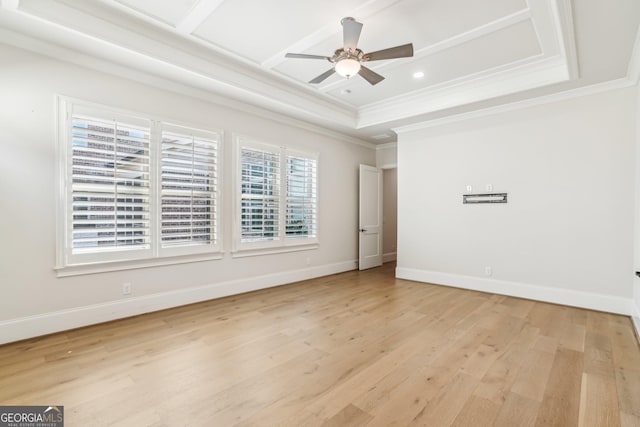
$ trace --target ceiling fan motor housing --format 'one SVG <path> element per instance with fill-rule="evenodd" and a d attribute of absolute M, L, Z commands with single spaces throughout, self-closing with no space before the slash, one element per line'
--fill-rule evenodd
<path fill-rule="evenodd" d="M 309 83 L 316 84 L 320 83 L 335 73 L 347 78 L 350 78 L 356 74 L 359 74 L 373 86 L 385 78 L 360 63 L 364 62 L 407 57 L 413 56 L 413 46 L 411 43 L 404 45 L 372 52 L 366 54 L 356 46 L 358 42 L 363 25 L 351 17 L 346 17 L 341 20 L 343 28 L 343 47 L 337 49 L 331 57 L 318 55 L 287 53 L 285 56 L 289 58 L 318 59 L 324 59 L 334 64 L 334 68 L 328 70 L 310 81 Z"/>

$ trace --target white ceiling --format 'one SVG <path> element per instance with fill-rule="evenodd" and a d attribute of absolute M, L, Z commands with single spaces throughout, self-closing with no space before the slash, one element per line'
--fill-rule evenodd
<path fill-rule="evenodd" d="M 221 95 L 356 136 L 376 144 L 395 140 L 391 127 L 626 77 L 640 21 L 640 0 L 292 0 L 21 0 L 3 1 L 4 6 L 18 2 L 18 9 L 0 8 L 0 41 L 80 62 L 78 53 L 109 63 L 122 74 L 124 68 L 147 73 L 212 94 Z M 347 80 L 335 74 L 317 86 L 306 82 L 332 67 L 325 60 L 285 59 L 285 53 L 290 52 L 329 56 L 342 45 L 341 18 L 351 16 L 364 24 L 358 47 L 365 53 L 411 42 L 414 46 L 415 57 L 368 63 L 369 67 L 387 78 L 374 87 L 358 76 Z M 425 74 L 419 80 L 412 76 L 418 70 Z"/>

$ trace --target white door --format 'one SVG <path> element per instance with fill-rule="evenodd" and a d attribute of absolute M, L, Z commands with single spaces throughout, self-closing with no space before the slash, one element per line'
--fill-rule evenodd
<path fill-rule="evenodd" d="M 374 167 L 365 165 L 360 165 L 359 182 L 359 269 L 362 270 L 382 265 L 382 171 Z"/>

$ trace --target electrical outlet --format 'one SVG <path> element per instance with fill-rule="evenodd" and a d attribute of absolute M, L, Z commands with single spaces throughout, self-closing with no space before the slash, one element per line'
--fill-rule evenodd
<path fill-rule="evenodd" d="M 311 265 L 311 259 L 312 258 L 308 257 L 306 259 L 306 265 L 309 266 Z"/>
<path fill-rule="evenodd" d="M 487 276 L 491 276 L 492 274 L 492 268 L 488 266 L 486 267 L 485 268 L 485 275 Z"/>
<path fill-rule="evenodd" d="M 471 185 L 467 185 L 466 187 L 466 191 L 469 193 L 471 193 L 473 191 L 473 187 Z"/>
<path fill-rule="evenodd" d="M 493 185 L 491 184 L 486 184 L 486 191 L 488 192 L 492 192 L 493 190 Z"/>
<path fill-rule="evenodd" d="M 122 288 L 122 294 L 125 295 L 130 295 L 131 293 L 131 283 L 123 283 Z"/>

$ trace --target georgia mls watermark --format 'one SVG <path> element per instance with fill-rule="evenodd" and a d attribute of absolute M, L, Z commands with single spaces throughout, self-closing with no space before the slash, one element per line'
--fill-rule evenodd
<path fill-rule="evenodd" d="M 64 427 L 64 406 L 0 406 L 0 427 Z"/>

